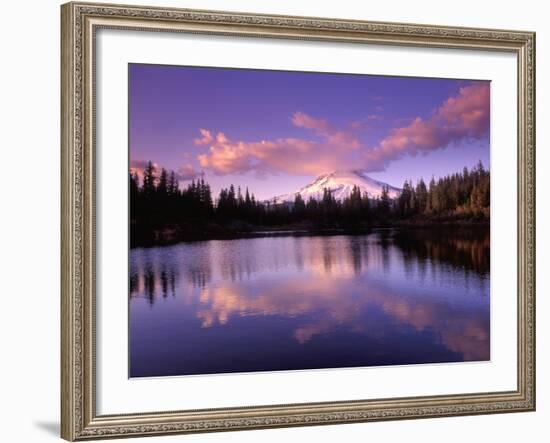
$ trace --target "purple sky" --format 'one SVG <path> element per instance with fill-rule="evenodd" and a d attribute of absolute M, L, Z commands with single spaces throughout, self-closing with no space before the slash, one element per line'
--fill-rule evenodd
<path fill-rule="evenodd" d="M 130 154 L 131 167 L 139 171 L 145 161 L 150 160 L 160 166 L 177 171 L 182 185 L 190 178 L 203 171 L 215 194 L 231 183 L 249 188 L 261 199 L 297 190 L 319 174 L 338 169 L 361 169 L 374 178 L 401 188 L 405 179 L 429 179 L 474 166 L 480 160 L 489 167 L 489 82 L 437 79 L 189 67 L 131 64 L 129 68 Z"/>

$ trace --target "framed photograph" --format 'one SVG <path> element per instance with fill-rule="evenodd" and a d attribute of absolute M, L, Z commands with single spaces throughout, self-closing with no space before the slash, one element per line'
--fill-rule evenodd
<path fill-rule="evenodd" d="M 75 2 L 62 5 L 62 438 L 74 440 L 526 411 L 535 410 L 535 34 L 528 32 L 97 4 Z"/>

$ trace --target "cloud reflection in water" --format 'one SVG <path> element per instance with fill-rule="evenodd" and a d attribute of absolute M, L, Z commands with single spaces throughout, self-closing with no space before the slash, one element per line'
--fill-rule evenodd
<path fill-rule="evenodd" d="M 451 235 L 434 235 L 428 232 L 383 231 L 364 236 L 276 237 L 240 240 L 199 242 L 159 248 L 137 249 L 131 251 L 131 358 L 133 375 L 156 375 L 264 370 L 309 368 L 311 359 L 324 367 L 432 362 L 489 360 L 489 232 L 476 233 L 456 231 Z M 184 355 L 191 349 L 217 349 L 229 347 L 234 355 L 230 361 L 216 361 L 212 369 L 196 355 L 192 365 Z M 264 361 L 256 361 L 246 354 L 263 347 Z M 168 355 L 172 365 L 168 371 L 162 363 L 147 363 Z M 275 355 L 288 361 L 271 364 L 269 355 Z M 170 348 L 174 342 L 186 344 Z"/>

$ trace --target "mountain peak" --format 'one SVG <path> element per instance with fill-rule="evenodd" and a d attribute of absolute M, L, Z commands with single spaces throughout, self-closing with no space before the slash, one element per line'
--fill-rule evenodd
<path fill-rule="evenodd" d="M 373 198 L 380 197 L 384 186 L 388 187 L 390 198 L 395 198 L 400 194 L 401 190 L 397 188 L 369 177 L 361 170 L 336 170 L 331 172 L 319 175 L 311 183 L 292 193 L 276 196 L 268 201 L 275 203 L 286 203 L 294 201 L 296 194 L 300 194 L 306 202 L 310 198 L 317 200 L 322 199 L 324 189 L 329 189 L 335 199 L 341 201 L 350 195 L 355 185 L 359 188 L 362 194 L 367 194 L 369 198 Z"/>

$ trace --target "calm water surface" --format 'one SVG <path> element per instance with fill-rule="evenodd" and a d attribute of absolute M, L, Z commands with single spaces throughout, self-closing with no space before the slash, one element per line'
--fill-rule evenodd
<path fill-rule="evenodd" d="M 130 250 L 130 377 L 281 370 L 488 360 L 490 356 L 489 230 L 457 230 L 441 232 L 430 230 L 380 230 L 367 235 L 295 236 L 197 242 L 150 248 L 138 248 Z"/>

